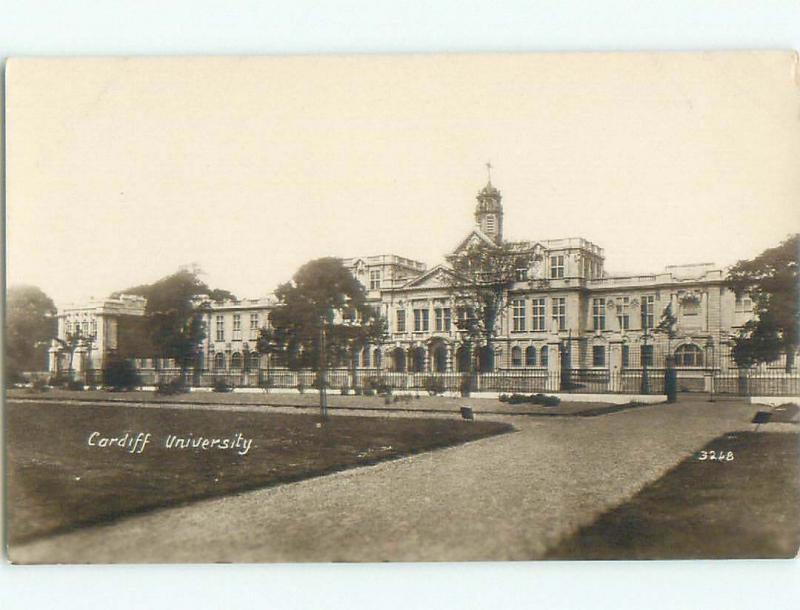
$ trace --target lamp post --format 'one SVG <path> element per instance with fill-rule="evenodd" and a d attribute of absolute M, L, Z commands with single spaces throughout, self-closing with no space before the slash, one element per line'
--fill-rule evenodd
<path fill-rule="evenodd" d="M 331 326 L 333 322 L 333 309 L 328 307 L 321 321 L 320 330 L 320 368 L 319 381 L 320 411 L 323 422 L 328 419 L 327 384 L 327 357 L 326 334 L 326 325 Z"/>
<path fill-rule="evenodd" d="M 643 394 L 649 394 L 650 390 L 648 366 L 649 355 L 648 350 L 648 341 L 651 337 L 649 332 L 649 328 L 645 327 L 643 330 L 642 339 L 641 362 L 642 360 L 642 371 L 641 390 Z"/>
<path fill-rule="evenodd" d="M 714 391 L 714 353 L 715 349 L 714 342 L 712 337 L 708 337 L 705 347 L 706 347 L 707 357 L 709 369 L 709 402 L 715 402 Z"/>

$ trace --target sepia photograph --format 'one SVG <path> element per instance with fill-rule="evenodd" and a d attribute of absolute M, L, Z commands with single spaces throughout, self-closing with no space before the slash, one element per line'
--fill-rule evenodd
<path fill-rule="evenodd" d="M 10 562 L 21 564 L 527 561 L 795 558 L 800 546 L 800 356 L 798 261 L 800 257 L 800 143 L 798 54 L 793 51 L 323 55 L 268 57 L 13 58 L 7 62 L 5 83 L 6 273 L 4 353 L 5 537 Z"/>

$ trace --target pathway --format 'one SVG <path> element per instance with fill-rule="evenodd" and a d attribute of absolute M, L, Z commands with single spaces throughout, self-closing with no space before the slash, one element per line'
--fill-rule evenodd
<path fill-rule="evenodd" d="M 728 431 L 753 427 L 748 423 L 756 407 L 739 403 L 686 402 L 673 405 L 657 405 L 591 418 L 507 418 L 519 432 L 319 478 L 153 512 L 29 543 L 12 549 L 12 559 L 23 562 L 180 562 L 520 560 L 541 558 L 549 546 L 608 509 L 624 501 L 713 438 Z"/>

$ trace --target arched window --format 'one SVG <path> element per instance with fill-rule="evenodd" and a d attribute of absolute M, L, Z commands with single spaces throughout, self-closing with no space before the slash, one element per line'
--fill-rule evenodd
<path fill-rule="evenodd" d="M 370 349 L 367 347 L 363 349 L 362 356 L 362 367 L 367 368 L 371 366 L 370 359 L 371 354 Z"/>
<path fill-rule="evenodd" d="M 408 355 L 410 360 L 411 360 L 412 372 L 424 372 L 425 368 L 425 352 L 420 346 L 415 348 L 411 348 Z"/>
<path fill-rule="evenodd" d="M 221 352 L 217 352 L 214 357 L 214 368 L 218 370 L 225 369 L 225 355 Z"/>
<path fill-rule="evenodd" d="M 456 358 L 457 362 L 457 366 L 458 372 L 467 372 L 470 370 L 471 354 L 470 349 L 465 346 L 461 346 L 457 351 Z"/>
<path fill-rule="evenodd" d="M 402 348 L 398 347 L 392 351 L 393 369 L 396 372 L 405 372 L 406 368 L 406 361 L 405 352 Z"/>
<path fill-rule="evenodd" d="M 251 352 L 249 356 L 249 368 L 253 371 L 258 371 L 260 367 L 260 354 L 257 352 Z"/>
<path fill-rule="evenodd" d="M 703 366 L 703 352 L 698 346 L 691 344 L 685 344 L 678 347 L 675 351 L 675 360 L 676 366 L 693 367 L 698 367 Z"/>
<path fill-rule="evenodd" d="M 541 349 L 540 354 L 540 365 L 543 366 L 547 366 L 548 364 L 548 347 L 544 345 Z"/>
<path fill-rule="evenodd" d="M 511 354 L 512 366 L 517 367 L 522 366 L 522 352 L 520 346 L 514 346 L 511 350 Z"/>
<path fill-rule="evenodd" d="M 236 352 L 231 355 L 231 359 L 230 363 L 231 369 L 242 369 L 242 356 L 240 352 Z"/>
<path fill-rule="evenodd" d="M 434 349 L 433 358 L 434 370 L 438 373 L 443 373 L 447 371 L 447 350 L 444 346 L 440 345 Z"/>
<path fill-rule="evenodd" d="M 526 362 L 525 362 L 528 367 L 536 366 L 536 350 L 535 346 L 528 346 L 526 349 L 525 356 Z"/>
<path fill-rule="evenodd" d="M 381 363 L 382 361 L 380 348 L 375 348 L 373 354 L 373 360 L 374 366 L 375 368 L 379 368 L 381 367 Z"/>

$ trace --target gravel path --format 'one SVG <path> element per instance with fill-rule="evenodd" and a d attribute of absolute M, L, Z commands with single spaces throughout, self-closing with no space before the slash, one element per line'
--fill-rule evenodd
<path fill-rule="evenodd" d="M 590 418 L 507 418 L 519 432 L 293 484 L 216 499 L 131 517 L 113 524 L 88 528 L 11 549 L 12 560 L 23 562 L 175 562 L 520 560 L 541 558 L 548 547 L 608 509 L 624 501 L 713 438 L 727 431 L 753 428 L 748 422 L 757 407 L 738 403 L 686 402 L 674 405 L 658 405 Z"/>

